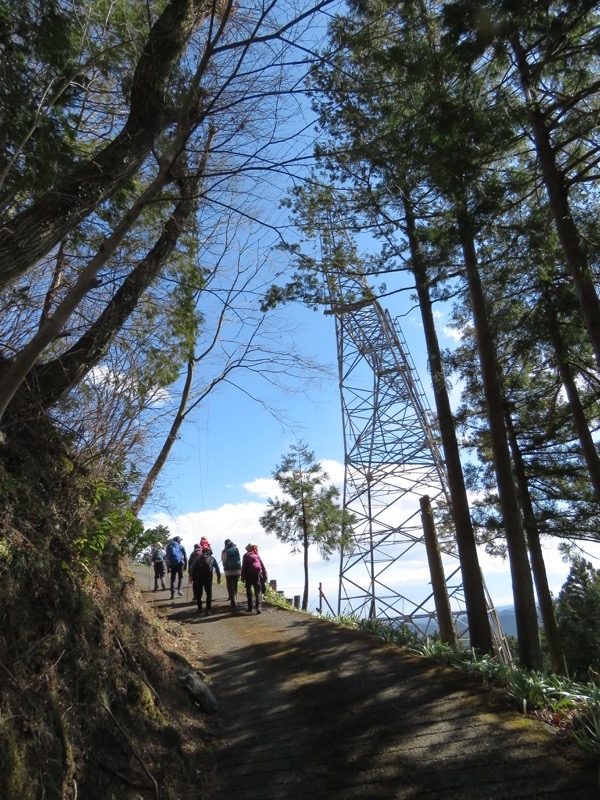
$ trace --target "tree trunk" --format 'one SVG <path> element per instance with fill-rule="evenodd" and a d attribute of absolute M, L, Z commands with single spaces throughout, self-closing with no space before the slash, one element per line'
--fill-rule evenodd
<path fill-rule="evenodd" d="M 600 500 L 600 459 L 594 442 L 571 368 L 565 346 L 562 338 L 560 325 L 554 305 L 548 293 L 548 289 L 544 287 L 543 292 L 545 313 L 548 323 L 548 327 L 556 357 L 557 365 L 569 404 L 575 427 L 597 500 Z"/>
<path fill-rule="evenodd" d="M 466 212 L 463 208 L 456 216 L 464 259 L 476 333 L 476 338 L 487 410 L 494 464 L 510 563 L 518 636 L 519 654 L 522 666 L 526 669 L 542 670 L 542 659 L 535 599 L 524 531 L 515 488 L 503 415 L 503 400 L 498 377 L 497 358 L 488 320 L 472 230 Z"/>
<path fill-rule="evenodd" d="M 165 114 L 165 93 L 171 72 L 189 39 L 210 6 L 200 0 L 171 0 L 151 29 L 145 47 L 134 72 L 128 120 L 120 133 L 104 148 L 82 163 L 77 164 L 65 179 L 44 196 L 38 199 L 26 210 L 4 223 L 0 232 L 0 289 L 13 282 L 31 268 L 102 202 L 134 175 L 148 155 L 158 135 L 169 121 Z"/>
<path fill-rule="evenodd" d="M 451 408 L 434 319 L 427 275 L 416 235 L 413 212 L 407 195 L 403 192 L 403 200 L 407 233 L 425 337 L 433 389 L 448 478 L 448 487 L 450 495 L 463 583 L 471 646 L 482 653 L 493 654 L 493 645 L 485 595 L 461 461 L 453 416 Z"/>
<path fill-rule="evenodd" d="M 305 530 L 303 544 L 303 556 L 304 578 L 304 587 L 302 601 L 302 610 L 306 612 L 308 609 L 309 581 L 308 551 L 309 545 L 308 536 Z"/>
<path fill-rule="evenodd" d="M 148 474 L 138 495 L 131 506 L 133 513 L 137 515 L 147 500 L 155 484 L 158 477 L 166 462 L 186 415 L 186 410 L 193 379 L 195 364 L 195 360 L 193 356 L 188 359 L 186 380 L 183 388 L 177 413 L 160 452 Z"/>
<path fill-rule="evenodd" d="M 538 528 L 531 499 L 524 461 L 521 452 L 510 414 L 507 409 L 505 413 L 505 421 L 512 458 L 514 471 L 519 493 L 519 499 L 523 513 L 524 522 L 532 569 L 541 615 L 553 671 L 557 674 L 567 676 L 568 672 L 560 637 L 552 598 L 548 582 Z"/>
<path fill-rule="evenodd" d="M 570 209 L 569 194 L 564 174 L 558 165 L 549 130 L 543 113 L 537 101 L 537 93 L 532 80 L 531 71 L 526 52 L 516 34 L 510 37 L 510 43 L 515 56 L 521 84 L 525 96 L 527 112 L 531 127 L 537 155 L 558 235 L 572 279 L 598 365 L 600 368 L 600 302 L 585 250 Z"/>
<path fill-rule="evenodd" d="M 55 266 L 50 286 L 46 294 L 38 326 L 38 330 L 44 325 L 50 314 L 56 296 L 63 283 L 65 264 L 65 241 L 61 240 L 56 256 Z"/>
<path fill-rule="evenodd" d="M 165 165 L 129 211 L 124 215 L 109 237 L 105 239 L 96 253 L 81 272 L 77 280 L 50 317 L 45 321 L 38 331 L 17 355 L 9 368 L 0 380 L 0 421 L 17 391 L 34 365 L 48 345 L 55 340 L 78 305 L 95 284 L 98 272 L 108 261 L 142 212 L 148 202 L 156 197 L 167 182 L 169 167 Z"/>
<path fill-rule="evenodd" d="M 199 185 L 205 170 L 208 153 L 213 136 L 209 134 L 202 161 L 194 173 L 179 181 L 182 197 L 165 224 L 162 233 L 149 253 L 136 266 L 123 283 L 103 312 L 78 341 L 61 356 L 34 369 L 30 383 L 37 402 L 46 407 L 52 404 L 81 381 L 91 368 L 103 358 L 117 333 L 134 310 L 141 297 L 156 277 L 175 249 L 181 233 L 197 210 Z"/>

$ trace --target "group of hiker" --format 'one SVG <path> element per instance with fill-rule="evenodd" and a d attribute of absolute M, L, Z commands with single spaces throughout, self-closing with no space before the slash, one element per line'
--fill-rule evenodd
<path fill-rule="evenodd" d="M 151 559 L 154 569 L 154 592 L 159 591 L 159 582 L 162 590 L 166 590 L 165 576 L 168 572 L 170 579 L 170 596 L 173 601 L 176 590 L 179 597 L 183 595 L 183 584 L 184 574 L 187 570 L 193 590 L 193 601 L 197 602 L 198 611 L 210 617 L 212 610 L 212 597 L 213 577 L 216 573 L 217 583 L 221 583 L 221 570 L 207 537 L 202 537 L 199 544 L 194 545 L 194 549 L 189 558 L 179 536 L 175 536 L 168 543 L 165 549 L 159 541 L 155 543 L 151 552 Z M 239 580 L 246 586 L 247 612 L 261 614 L 261 595 L 266 592 L 267 572 L 263 562 L 258 553 L 258 546 L 251 543 L 246 546 L 243 558 L 233 540 L 226 539 L 220 558 L 223 568 L 230 606 L 234 611 L 238 611 L 237 599 Z"/>

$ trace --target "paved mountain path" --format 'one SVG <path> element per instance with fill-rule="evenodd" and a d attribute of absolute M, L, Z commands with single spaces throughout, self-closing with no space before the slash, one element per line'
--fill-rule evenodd
<path fill-rule="evenodd" d="M 203 617 L 185 596 L 171 604 L 167 593 L 149 593 L 146 572 L 137 576 L 145 597 L 173 619 L 190 626 L 205 652 L 203 670 L 218 700 L 221 742 L 217 755 L 217 788 L 210 800 L 421 800 L 599 800 L 598 766 L 584 761 L 545 724 L 506 710 L 468 677 L 364 634 L 298 613 L 265 606 L 262 615 L 234 614 L 228 606 L 224 585 L 215 585 L 212 617 Z"/>

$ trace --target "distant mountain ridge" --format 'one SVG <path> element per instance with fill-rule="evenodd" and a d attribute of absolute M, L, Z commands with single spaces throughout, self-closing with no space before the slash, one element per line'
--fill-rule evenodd
<path fill-rule="evenodd" d="M 516 616 L 514 606 L 510 605 L 495 608 L 495 612 L 497 616 L 504 634 L 510 636 L 517 637 L 517 631 Z M 461 615 L 458 619 L 464 623 L 465 627 L 468 627 L 466 615 Z M 538 618 L 541 626 L 541 619 L 538 611 Z"/>
<path fill-rule="evenodd" d="M 503 631 L 506 635 L 517 636 L 517 631 L 516 616 L 514 606 L 504 606 L 495 609 Z"/>

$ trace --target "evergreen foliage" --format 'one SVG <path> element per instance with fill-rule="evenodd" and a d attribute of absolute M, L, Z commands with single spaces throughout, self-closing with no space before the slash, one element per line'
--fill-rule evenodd
<path fill-rule="evenodd" d="M 258 521 L 266 532 L 275 534 L 280 541 L 292 545 L 292 552 L 302 552 L 304 565 L 304 587 L 301 610 L 307 611 L 309 585 L 308 562 L 309 546 L 314 545 L 322 557 L 327 559 L 336 551 L 350 543 L 354 517 L 337 504 L 339 489 L 332 485 L 326 486 L 329 476 L 315 459 L 315 455 L 302 441 L 291 447 L 288 454 L 284 455 L 280 464 L 273 474 L 282 491 L 283 497 L 268 500 L 268 508 Z"/>
<path fill-rule="evenodd" d="M 596 681 L 600 673 L 600 571 L 593 568 L 592 564 L 580 556 L 574 555 L 570 572 L 556 600 L 556 610 L 559 627 L 564 646 L 567 663 L 570 673 L 574 679 L 583 680 L 593 677 Z"/>

